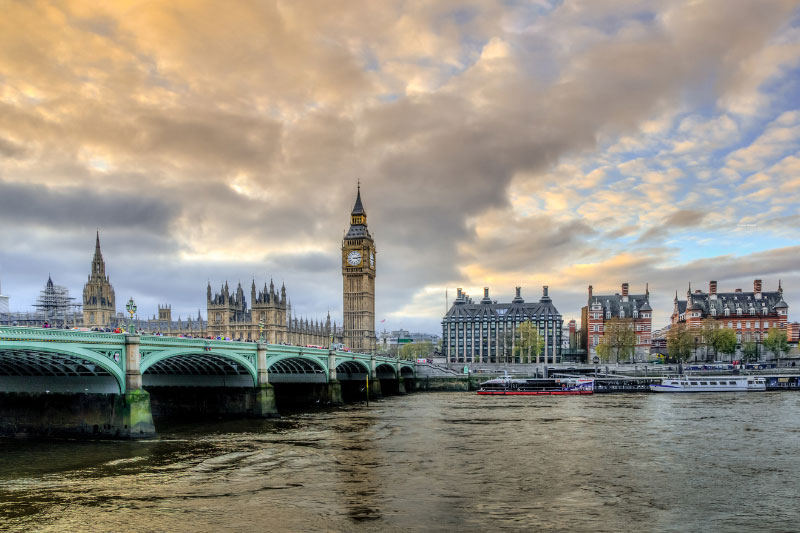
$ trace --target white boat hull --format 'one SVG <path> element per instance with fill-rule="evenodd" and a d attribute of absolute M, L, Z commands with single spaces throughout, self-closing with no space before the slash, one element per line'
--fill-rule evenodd
<path fill-rule="evenodd" d="M 665 379 L 659 384 L 651 384 L 649 389 L 653 392 L 680 393 L 705 392 L 757 392 L 766 390 L 766 383 L 763 378 L 745 377 L 746 378 L 716 377 L 707 376 L 703 377 L 669 378 Z"/>

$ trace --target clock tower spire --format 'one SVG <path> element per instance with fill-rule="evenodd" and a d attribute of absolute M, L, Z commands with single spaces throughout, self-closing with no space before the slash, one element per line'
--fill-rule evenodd
<path fill-rule="evenodd" d="M 367 226 L 367 215 L 362 203 L 359 182 L 356 201 L 350 215 L 350 227 L 342 242 L 343 307 L 344 323 L 344 343 L 355 352 L 368 353 L 374 352 L 376 343 L 375 326 L 375 291 L 376 257 L 375 245 Z"/>

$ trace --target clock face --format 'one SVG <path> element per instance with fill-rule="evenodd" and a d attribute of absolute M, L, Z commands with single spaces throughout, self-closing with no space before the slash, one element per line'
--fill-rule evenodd
<path fill-rule="evenodd" d="M 370 252 L 370 267 L 374 268 L 375 264 L 375 257 L 373 252 Z"/>
<path fill-rule="evenodd" d="M 352 251 L 348 254 L 347 259 L 349 264 L 353 266 L 358 266 L 361 262 L 362 257 L 360 252 L 356 251 Z"/>

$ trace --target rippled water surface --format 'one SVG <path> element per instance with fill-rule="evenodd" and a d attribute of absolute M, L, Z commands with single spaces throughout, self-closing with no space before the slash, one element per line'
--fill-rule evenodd
<path fill-rule="evenodd" d="M 800 394 L 786 392 L 691 395 L 598 395 L 587 397 L 479 397 L 473 393 L 421 393 L 337 409 L 292 415 L 273 421 L 240 420 L 186 425 L 159 425 L 160 440 L 145 442 L 64 442 L 0 441 L 0 530 L 103 531 L 335 530 L 346 531 L 541 529 L 610 531 L 793 530 L 800 528 Z"/>

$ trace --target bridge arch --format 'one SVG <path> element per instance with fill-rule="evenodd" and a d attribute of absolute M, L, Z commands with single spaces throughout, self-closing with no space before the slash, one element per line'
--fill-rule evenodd
<path fill-rule="evenodd" d="M 327 365 L 318 358 L 304 355 L 297 355 L 291 354 L 267 360 L 267 369 L 269 377 L 269 381 L 277 383 L 285 382 L 290 383 L 328 383 L 328 377 Z"/>
<path fill-rule="evenodd" d="M 383 379 L 397 379 L 397 374 L 395 366 L 388 363 L 381 363 L 376 366 L 375 371 L 376 376 Z"/>
<path fill-rule="evenodd" d="M 232 386 L 237 387 L 257 385 L 257 374 L 254 359 L 240 354 L 215 350 L 203 350 L 181 347 L 152 352 L 148 352 L 146 348 L 142 349 L 141 371 L 144 386 Z"/>
<path fill-rule="evenodd" d="M 409 378 L 411 379 L 415 378 L 415 371 L 413 367 L 409 365 L 402 365 L 400 368 L 400 373 L 401 377 L 405 379 Z"/>
<path fill-rule="evenodd" d="M 84 392 L 84 390 L 97 391 L 90 388 L 96 385 L 104 392 L 125 392 L 124 359 L 124 348 L 103 346 L 100 352 L 77 346 L 32 343 L 25 346 L 4 346 L 0 351 L 0 380 L 3 390 L 22 392 L 36 392 L 48 390 Z M 62 378 L 70 378 L 71 382 L 67 382 Z M 75 381 L 76 376 L 84 380 Z"/>
<path fill-rule="evenodd" d="M 364 379 L 369 371 L 369 367 L 365 362 L 357 360 L 341 360 L 337 362 L 336 371 L 338 380 L 357 379 L 359 380 Z"/>

